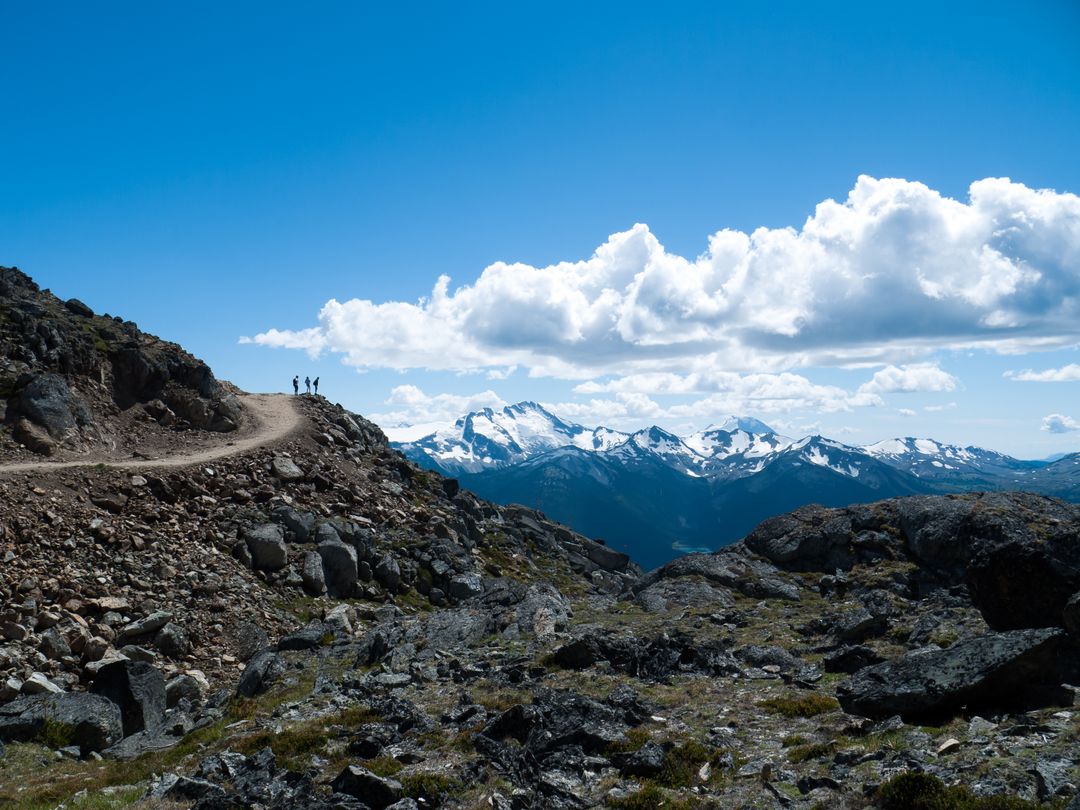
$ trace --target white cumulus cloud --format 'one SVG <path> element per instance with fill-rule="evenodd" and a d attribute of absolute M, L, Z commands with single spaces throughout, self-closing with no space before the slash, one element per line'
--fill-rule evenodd
<path fill-rule="evenodd" d="M 439 276 L 429 297 L 416 302 L 331 299 L 319 312 L 317 325 L 298 331 L 270 329 L 243 342 L 340 354 L 345 362 L 358 368 L 430 369 L 496 372 L 518 366 L 532 375 L 587 380 L 603 376 L 666 373 L 686 376 L 711 370 L 777 372 L 805 366 L 905 363 L 943 347 L 975 347 L 1011 353 L 1072 344 L 1080 340 L 1080 196 L 1028 187 L 1002 178 L 973 182 L 966 200 L 950 199 L 918 182 L 861 176 L 844 201 L 824 200 L 800 228 L 760 228 L 750 233 L 723 229 L 710 236 L 704 253 L 691 259 L 668 251 L 645 224 L 611 236 L 588 258 L 541 267 L 500 261 L 484 269 L 474 281 L 452 288 L 449 277 Z M 883 379 L 864 394 L 884 391 L 891 382 Z M 937 385 L 949 377 L 937 370 Z"/>
<path fill-rule="evenodd" d="M 1069 364 L 1059 368 L 1055 368 L 1039 371 L 1028 369 L 1021 371 L 1007 371 L 1004 376 L 1010 379 L 1020 381 L 1043 382 L 1069 382 L 1080 381 L 1080 364 Z"/>
<path fill-rule="evenodd" d="M 953 391 L 958 385 L 955 377 L 939 368 L 935 363 L 923 363 L 900 366 L 889 365 L 875 373 L 870 381 L 860 386 L 859 392 L 871 394 Z"/>
<path fill-rule="evenodd" d="M 1066 415 L 1054 413 L 1043 418 L 1041 430 L 1057 434 L 1080 430 L 1080 422 Z"/>

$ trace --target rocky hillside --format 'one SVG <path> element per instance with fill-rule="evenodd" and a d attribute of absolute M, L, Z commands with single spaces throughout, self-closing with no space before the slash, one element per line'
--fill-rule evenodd
<path fill-rule="evenodd" d="M 230 387 L 217 381 L 208 366 L 177 346 L 140 331 L 133 322 L 95 313 L 78 299 L 62 301 L 15 268 L 0 268 L 0 460 L 36 455 L 74 457 L 81 453 L 109 451 L 126 458 L 138 447 L 146 451 L 161 444 L 161 432 L 188 429 L 219 432 L 235 431 L 243 420 L 241 404 Z"/>
<path fill-rule="evenodd" d="M 0 473 L 0 808 L 412 808 L 969 808 L 1080 807 L 1080 507 L 1045 497 L 1009 493 L 913 497 L 842 509 L 809 507 L 766 521 L 737 544 L 716 553 L 686 555 L 646 574 L 624 555 L 521 507 L 498 507 L 401 457 L 373 424 L 318 397 L 289 398 L 302 417 L 296 430 L 278 441 L 197 466 L 124 468 L 122 462 Z"/>

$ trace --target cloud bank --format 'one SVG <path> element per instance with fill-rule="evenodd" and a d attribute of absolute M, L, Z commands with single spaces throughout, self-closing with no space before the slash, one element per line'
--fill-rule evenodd
<path fill-rule="evenodd" d="M 452 288 L 448 277 L 440 275 L 430 297 L 416 303 L 331 300 L 320 310 L 317 326 L 297 331 L 271 329 L 241 342 L 342 355 L 344 362 L 360 369 L 388 368 L 486 372 L 496 377 L 517 366 L 532 375 L 584 380 L 607 377 L 645 379 L 650 373 L 663 386 L 665 373 L 699 380 L 715 372 L 780 372 L 799 367 L 908 362 L 937 349 L 966 347 L 1014 353 L 1073 344 L 1080 340 L 1080 196 L 1030 188 L 1003 178 L 973 182 L 966 202 L 950 199 L 918 182 L 861 176 L 844 201 L 823 201 L 800 229 L 721 230 L 711 236 L 704 254 L 690 259 L 667 251 L 645 224 L 611 236 L 590 258 L 543 267 L 499 262 L 486 268 L 475 282 Z M 947 374 L 915 371 L 901 377 L 885 369 L 860 391 L 864 395 L 913 390 L 952 390 Z"/>
<path fill-rule="evenodd" d="M 1069 382 L 1080 381 L 1080 364 L 1069 364 L 1060 368 L 1056 368 L 1039 371 L 1029 369 L 1017 372 L 1011 371 L 1005 373 L 1005 377 L 1019 381 L 1042 382 Z"/>
<path fill-rule="evenodd" d="M 1054 413 L 1043 418 L 1041 429 L 1050 433 L 1059 434 L 1080 430 L 1080 422 L 1066 415 Z"/>

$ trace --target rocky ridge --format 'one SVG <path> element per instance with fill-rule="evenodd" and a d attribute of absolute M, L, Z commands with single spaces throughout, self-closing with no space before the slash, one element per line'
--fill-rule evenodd
<path fill-rule="evenodd" d="M 0 461 L 39 457 L 78 458 L 82 453 L 110 451 L 123 458 L 140 449 L 144 452 L 160 445 L 164 427 L 170 432 L 187 431 L 233 432 L 243 423 L 243 410 L 233 388 L 216 380 L 209 367 L 178 346 L 140 331 L 134 322 L 95 313 L 78 299 L 61 300 L 15 268 L 0 268 Z"/>

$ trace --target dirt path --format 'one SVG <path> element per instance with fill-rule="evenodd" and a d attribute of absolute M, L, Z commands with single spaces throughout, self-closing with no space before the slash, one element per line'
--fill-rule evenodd
<path fill-rule="evenodd" d="M 23 462 L 0 465 L 0 474 L 42 471 L 91 466 L 101 463 L 124 469 L 181 467 L 196 465 L 239 454 L 272 443 L 289 435 L 300 425 L 302 417 L 289 396 L 281 394 L 245 394 L 240 397 L 249 417 L 254 417 L 256 424 L 254 431 L 235 441 L 228 440 L 229 434 L 222 434 L 222 444 L 188 453 L 168 456 L 157 459 L 144 459 L 118 460 L 106 457 L 81 459 L 77 461 L 53 462 Z"/>

